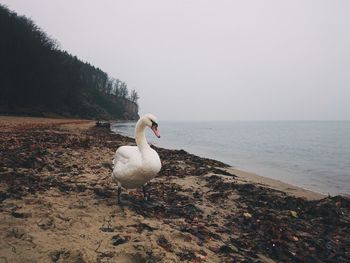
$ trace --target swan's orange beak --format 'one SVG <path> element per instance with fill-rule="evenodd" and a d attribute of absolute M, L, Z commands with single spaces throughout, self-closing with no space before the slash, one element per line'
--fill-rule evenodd
<path fill-rule="evenodd" d="M 160 138 L 160 134 L 156 126 L 155 125 L 151 127 L 152 130 L 157 137 Z"/>

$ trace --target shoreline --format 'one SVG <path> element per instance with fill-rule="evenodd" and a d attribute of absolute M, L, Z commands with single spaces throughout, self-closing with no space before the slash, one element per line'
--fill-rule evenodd
<path fill-rule="evenodd" d="M 122 145 L 134 145 L 134 140 L 111 132 L 107 129 L 94 127 L 94 121 L 82 120 L 14 117 L 10 118 L 0 117 L 0 144 L 1 148 L 0 187 L 0 255 L 10 262 L 161 262 L 240 262 L 247 260 L 253 262 L 290 262 L 335 260 L 345 262 L 350 259 L 346 247 L 350 239 L 350 201 L 342 196 L 327 197 L 274 180 L 235 169 L 215 160 L 198 157 L 181 150 L 172 150 L 155 147 L 161 158 L 163 167 L 160 173 L 150 184 L 151 201 L 144 201 L 140 189 L 122 192 L 122 206 L 116 206 L 116 184 L 110 179 L 111 163 L 115 150 Z"/>
<path fill-rule="evenodd" d="M 247 143 L 249 137 L 246 136 L 242 139 L 239 132 L 232 134 L 237 135 L 237 140 L 232 137 L 225 139 L 224 135 L 228 136 L 227 132 L 219 132 L 224 128 L 234 128 L 234 125 L 231 127 L 228 122 L 220 128 L 209 128 L 214 124 L 202 125 L 188 125 L 183 132 L 177 128 L 181 126 L 169 121 L 164 123 L 162 129 L 166 134 L 159 140 L 149 134 L 149 139 L 158 147 L 163 147 L 169 149 L 181 149 L 204 158 L 210 158 L 224 162 L 236 169 L 264 177 L 275 179 L 294 186 L 318 193 L 325 196 L 329 195 L 333 196 L 338 195 L 348 196 L 347 177 L 346 164 L 342 165 L 344 157 L 340 157 L 333 160 L 332 165 L 327 163 L 324 159 L 317 159 L 316 154 L 312 154 L 313 150 L 301 154 L 303 147 L 300 143 L 293 146 L 293 140 L 289 141 L 287 140 L 278 142 L 289 149 L 292 148 L 295 150 L 289 150 L 279 154 L 279 149 L 275 147 L 279 143 L 267 138 L 260 140 L 254 136 L 254 132 L 246 125 L 235 127 L 241 131 L 246 129 L 246 133 L 251 135 L 255 145 L 266 145 L 266 147 L 257 146 L 253 146 Z M 133 125 L 128 123 L 119 124 L 117 123 L 112 123 L 111 130 L 119 134 L 133 138 Z M 226 140 L 230 142 L 226 144 L 222 143 Z M 305 144 L 305 148 L 311 145 Z M 270 149 L 264 153 L 264 149 Z M 293 151 L 296 158 L 293 157 Z M 254 127 L 258 124 L 255 122 Z"/>
<path fill-rule="evenodd" d="M 280 191 L 284 192 L 293 196 L 298 197 L 305 198 L 309 200 L 315 200 L 322 199 L 328 195 L 308 189 L 285 182 L 281 180 L 275 179 L 252 172 L 233 166 L 227 164 L 228 167 L 224 170 L 230 173 L 239 177 L 242 182 L 247 182 L 256 184 Z M 135 140 L 133 138 L 127 135 L 120 133 L 111 131 L 111 132 L 127 138 L 131 140 Z M 185 150 L 182 149 L 168 148 L 163 148 L 171 151 Z M 204 159 L 208 157 L 202 156 L 197 156 Z M 164 147 L 157 147 L 158 148 L 162 148 Z M 223 161 L 217 160 L 219 162 Z"/>
<path fill-rule="evenodd" d="M 239 177 L 242 182 L 248 182 L 271 188 L 280 191 L 285 192 L 290 195 L 298 197 L 305 198 L 309 200 L 315 200 L 323 198 L 327 196 L 327 195 L 311 190 L 307 189 L 294 185 L 285 182 L 280 180 L 274 179 L 264 176 L 245 170 L 240 169 L 233 166 L 227 165 L 226 171 L 230 173 Z M 47 122 L 52 122 L 53 125 L 57 124 L 69 129 L 73 131 L 77 129 L 78 130 L 82 130 L 87 129 L 96 125 L 94 120 L 71 119 L 63 118 L 30 117 L 4 116 L 0 116 L 0 121 L 5 120 L 10 120 L 16 122 L 21 125 L 25 125 L 27 123 L 23 119 L 29 123 L 36 122 L 39 124 L 44 124 Z M 110 132 L 126 138 L 131 141 L 135 140 L 132 137 L 122 134 L 114 132 L 110 130 Z M 162 148 L 170 151 L 185 151 L 182 149 L 172 149 Z M 197 156 L 200 158 L 206 159 L 206 157 L 202 156 Z M 214 161 L 221 162 L 220 160 L 216 160 Z M 156 147 L 161 148 L 163 147 Z"/>

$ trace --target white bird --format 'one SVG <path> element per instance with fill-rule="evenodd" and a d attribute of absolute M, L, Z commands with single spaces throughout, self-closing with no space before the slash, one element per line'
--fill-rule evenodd
<path fill-rule="evenodd" d="M 158 128 L 157 118 L 151 114 L 146 114 L 137 121 L 135 128 L 135 138 L 137 146 L 122 146 L 117 149 L 113 163 L 114 167 L 113 168 L 112 177 L 118 184 L 118 204 L 120 204 L 121 187 L 129 189 L 142 187 L 145 198 L 146 196 L 145 184 L 156 176 L 161 168 L 161 162 L 158 154 L 155 150 L 151 148 L 146 139 L 145 130 L 148 126 L 152 130 L 157 137 L 160 138 L 160 134 Z"/>

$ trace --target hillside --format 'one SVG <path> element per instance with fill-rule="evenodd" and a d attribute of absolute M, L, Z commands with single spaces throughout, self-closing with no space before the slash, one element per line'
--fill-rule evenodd
<path fill-rule="evenodd" d="M 130 97 L 126 82 L 110 77 L 107 73 L 96 67 L 80 60 L 76 57 L 58 48 L 57 42 L 52 39 L 31 20 L 23 16 L 19 16 L 4 6 L 0 5 L 0 114 L 14 114 L 40 116 L 54 115 L 70 117 L 112 119 L 110 118 L 127 119 L 138 119 L 137 91 L 131 90 Z"/>

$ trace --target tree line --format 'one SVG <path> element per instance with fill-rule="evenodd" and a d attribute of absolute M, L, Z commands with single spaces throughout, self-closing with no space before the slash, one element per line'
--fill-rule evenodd
<path fill-rule="evenodd" d="M 129 91 L 126 83 L 116 78 L 110 77 L 107 73 L 92 65 L 79 59 L 65 51 L 60 49 L 58 43 L 51 38 L 30 19 L 24 16 L 19 16 L 0 3 L 0 110 L 9 111 L 21 108 L 37 111 L 49 111 L 64 115 L 72 115 L 82 117 L 98 117 L 103 115 L 121 118 L 126 112 L 119 100 L 127 99 L 137 104 L 139 97 L 135 89 Z M 118 99 L 111 100 L 111 95 Z"/>
<path fill-rule="evenodd" d="M 105 86 L 103 91 L 108 94 L 111 94 L 121 98 L 129 99 L 131 101 L 137 104 L 139 97 L 137 91 L 134 89 L 131 90 L 129 95 L 129 91 L 126 83 L 118 79 L 113 78 L 109 78 L 106 86 Z"/>

